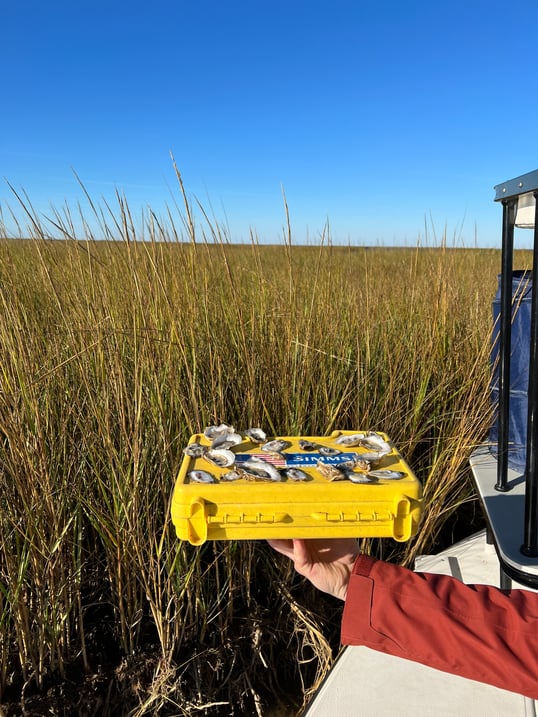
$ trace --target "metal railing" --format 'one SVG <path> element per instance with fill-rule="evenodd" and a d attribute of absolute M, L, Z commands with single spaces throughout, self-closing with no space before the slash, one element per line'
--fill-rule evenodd
<path fill-rule="evenodd" d="M 534 227 L 533 279 L 531 311 L 527 430 L 525 477 L 525 516 L 521 554 L 530 557 L 538 557 L 538 344 L 538 293 L 535 280 L 538 274 L 538 169 L 496 186 L 495 201 L 501 201 L 503 206 L 499 346 L 498 446 L 497 481 L 495 487 L 498 491 L 505 492 L 509 490 L 508 475 L 510 368 L 512 317 L 512 285 L 514 234 L 514 226 Z"/>

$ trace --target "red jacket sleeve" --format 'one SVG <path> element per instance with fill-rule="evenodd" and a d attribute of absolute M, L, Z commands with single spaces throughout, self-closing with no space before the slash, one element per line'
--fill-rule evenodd
<path fill-rule="evenodd" d="M 341 635 L 343 644 L 366 646 L 385 653 L 415 661 L 440 670 L 482 682 L 538 699 L 538 593 L 522 590 L 502 591 L 492 586 L 464 584 L 450 576 L 415 572 L 361 555 L 356 561 L 350 581 L 344 610 Z"/>

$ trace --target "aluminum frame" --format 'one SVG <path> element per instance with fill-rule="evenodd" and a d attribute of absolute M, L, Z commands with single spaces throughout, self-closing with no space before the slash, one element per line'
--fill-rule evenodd
<path fill-rule="evenodd" d="M 507 458 L 508 444 L 511 335 L 511 294 L 513 263 L 514 231 L 519 196 L 533 194 L 534 201 L 533 279 L 538 276 L 538 169 L 495 186 L 495 201 L 501 201 L 503 209 L 501 271 L 501 290 L 499 340 L 499 396 L 498 457 L 496 490 L 506 492 L 510 490 L 507 478 L 508 466 Z M 525 476 L 525 512 L 523 538 L 521 553 L 528 557 L 538 557 L 538 353 L 538 291 L 534 280 L 532 290 L 528 398 L 527 439 Z"/>

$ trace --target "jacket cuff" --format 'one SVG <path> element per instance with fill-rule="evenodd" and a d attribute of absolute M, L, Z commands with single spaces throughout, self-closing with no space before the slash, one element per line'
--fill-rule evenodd
<path fill-rule="evenodd" d="M 376 562 L 378 562 L 377 559 L 370 556 L 361 554 L 357 558 L 354 565 L 352 572 L 353 575 L 360 575 L 366 577 L 370 575 L 371 570 Z"/>
<path fill-rule="evenodd" d="M 376 559 L 365 555 L 359 555 L 355 562 L 348 586 L 342 621 L 341 634 L 341 641 L 343 645 L 371 644 L 371 612 L 373 589 L 374 582 L 370 576 L 372 570 L 377 561 Z"/>

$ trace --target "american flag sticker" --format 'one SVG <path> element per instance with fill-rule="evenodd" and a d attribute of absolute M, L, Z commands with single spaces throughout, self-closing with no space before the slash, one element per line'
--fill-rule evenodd
<path fill-rule="evenodd" d="M 236 464 L 240 466 L 243 463 L 252 459 L 261 459 L 279 468 L 287 467 L 286 457 L 280 454 L 264 452 L 257 453 L 253 453 L 243 454 L 236 454 Z"/>

